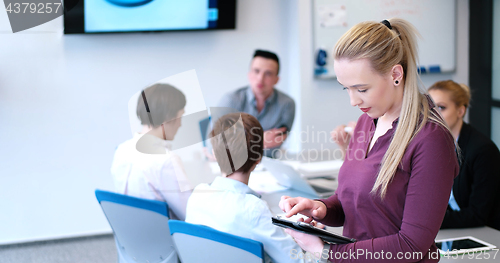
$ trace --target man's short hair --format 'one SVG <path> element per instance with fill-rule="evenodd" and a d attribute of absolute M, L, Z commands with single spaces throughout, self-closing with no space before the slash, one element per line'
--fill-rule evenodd
<path fill-rule="evenodd" d="M 211 141 L 216 159 L 223 173 L 229 175 L 235 172 L 240 172 L 244 173 L 249 172 L 253 165 L 261 159 L 263 154 L 263 128 L 257 119 L 252 115 L 245 113 L 231 113 L 223 116 L 214 124 L 214 128 L 211 132 Z M 234 163 L 238 161 L 235 159 L 243 156 L 247 157 L 246 161 L 241 159 L 239 163 L 245 163 L 240 167 L 234 167 Z M 244 133 L 237 129 L 237 123 L 241 117 Z M 242 144 L 247 147 L 241 147 Z M 224 137 L 220 134 L 224 133 Z"/>
<path fill-rule="evenodd" d="M 185 107 L 186 103 L 185 95 L 178 89 L 168 84 L 157 83 L 143 90 L 139 96 L 138 100 L 136 113 L 141 122 L 142 125 L 146 125 L 155 128 L 165 122 L 176 118 L 179 111 Z"/>
<path fill-rule="evenodd" d="M 269 51 L 263 50 L 255 50 L 255 52 L 253 56 L 253 58 L 258 57 L 262 57 L 264 58 L 273 60 L 277 62 L 278 66 L 277 70 L 277 74 L 279 74 L 280 65 L 278 56 L 274 53 Z"/>

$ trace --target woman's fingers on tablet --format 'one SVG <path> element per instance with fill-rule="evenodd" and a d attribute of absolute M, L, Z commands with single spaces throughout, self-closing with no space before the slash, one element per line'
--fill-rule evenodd
<path fill-rule="evenodd" d="M 294 198 L 289 198 L 284 201 L 284 210 L 282 210 L 288 214 L 296 205 L 297 203 L 297 200 Z M 296 213 L 291 214 L 293 215 Z"/>
<path fill-rule="evenodd" d="M 314 201 L 314 207 L 312 211 L 311 210 L 311 214 L 315 219 L 322 220 L 326 215 L 326 206 L 323 202 L 319 201 Z"/>
<path fill-rule="evenodd" d="M 286 196 L 282 196 L 279 205 L 280 209 L 286 213 L 286 217 L 290 217 L 298 213 L 301 213 L 307 216 L 311 217 L 313 214 L 313 210 L 317 208 L 314 201 L 306 198 L 301 197 L 297 197 L 293 198 Z"/>
<path fill-rule="evenodd" d="M 286 216 L 289 217 L 294 215 L 298 213 L 301 213 L 307 216 L 311 216 L 311 214 L 310 210 L 313 209 L 313 201 L 309 199 L 300 197 L 296 197 L 298 198 L 291 198 L 295 200 L 292 204 L 292 209 L 287 212 Z"/>
<path fill-rule="evenodd" d="M 284 212 L 286 212 L 286 217 L 290 217 L 300 212 L 301 211 L 302 211 L 301 205 L 302 204 L 298 203 L 292 206 L 290 204 L 290 209 L 288 209 Z"/>
<path fill-rule="evenodd" d="M 326 229 L 326 225 L 323 224 L 315 221 L 315 226 L 322 229 Z"/>
<path fill-rule="evenodd" d="M 304 222 L 310 224 L 314 226 L 316 222 L 312 220 L 314 219 L 310 217 L 305 218 L 305 219 L 301 217 L 296 220 L 299 222 Z"/>
<path fill-rule="evenodd" d="M 295 212 L 297 211 L 301 211 L 296 209 L 297 205 L 299 205 L 303 198 L 299 197 L 292 198 L 287 196 L 283 196 L 280 202 L 280 207 L 287 215 L 287 217 L 289 217 L 299 212 Z"/>
<path fill-rule="evenodd" d="M 311 212 L 313 213 L 311 213 L 314 218 L 319 218 L 319 213 L 317 209 L 316 209 Z"/>
<path fill-rule="evenodd" d="M 280 200 L 279 205 L 280 209 L 284 212 L 289 211 L 285 208 L 287 208 L 288 202 L 286 200 L 291 198 L 288 196 L 282 196 Z"/>
<path fill-rule="evenodd" d="M 291 198 L 291 197 L 284 195 L 282 197 L 281 195 L 281 200 L 279 201 L 281 201 Z"/>

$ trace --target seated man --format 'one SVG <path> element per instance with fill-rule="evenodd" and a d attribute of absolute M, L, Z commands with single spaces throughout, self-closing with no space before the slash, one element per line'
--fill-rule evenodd
<path fill-rule="evenodd" d="M 188 200 L 186 222 L 205 225 L 218 230 L 261 242 L 268 257 L 274 262 L 298 262 L 291 259 L 291 251 L 295 248 L 294 254 L 303 252 L 290 236 L 286 235 L 282 229 L 273 225 L 271 221 L 272 214 L 266 202 L 260 199 L 260 195 L 256 193 L 248 187 L 250 174 L 261 160 L 263 151 L 263 129 L 255 117 L 244 113 L 232 113 L 223 116 L 214 124 L 214 129 L 211 133 L 214 153 L 222 172 L 222 177 L 217 177 L 211 185 L 201 184 L 196 187 Z"/>
<path fill-rule="evenodd" d="M 135 134 L 133 138 L 124 142 L 117 147 L 111 169 L 117 193 L 166 202 L 169 206 L 171 218 L 185 220 L 185 208 L 192 188 L 187 178 L 181 161 L 177 155 L 170 151 L 170 145 L 169 141 L 173 140 L 176 133 L 181 124 L 181 120 L 186 102 L 185 95 L 179 90 L 167 84 L 156 84 L 144 90 L 138 99 L 137 108 L 137 114 L 143 126 L 142 132 Z"/>
<path fill-rule="evenodd" d="M 235 109 L 240 112 L 244 112 L 254 116 L 261 124 L 264 130 L 264 156 L 273 157 L 273 150 L 278 149 L 285 140 L 287 136 L 287 132 L 292 128 L 295 114 L 295 104 L 293 99 L 284 93 L 273 87 L 279 80 L 279 60 L 276 54 L 266 51 L 260 50 L 256 50 L 253 57 L 248 74 L 249 86 L 241 88 L 224 96 L 219 103 L 218 107 L 229 107 Z"/>

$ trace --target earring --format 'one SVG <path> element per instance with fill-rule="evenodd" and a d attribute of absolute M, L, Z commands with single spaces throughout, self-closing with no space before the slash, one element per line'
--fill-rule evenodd
<path fill-rule="evenodd" d="M 398 85 L 399 83 L 398 79 L 397 81 L 396 79 L 395 84 Z"/>

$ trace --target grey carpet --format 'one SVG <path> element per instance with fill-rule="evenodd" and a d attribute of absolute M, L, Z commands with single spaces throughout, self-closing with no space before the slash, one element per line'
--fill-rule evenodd
<path fill-rule="evenodd" d="M 9 245 L 0 246 L 0 262 L 3 263 L 117 263 L 117 254 L 114 239 L 112 235 L 103 235 L 101 236 L 85 237 L 69 239 L 46 241 L 21 244 Z"/>

